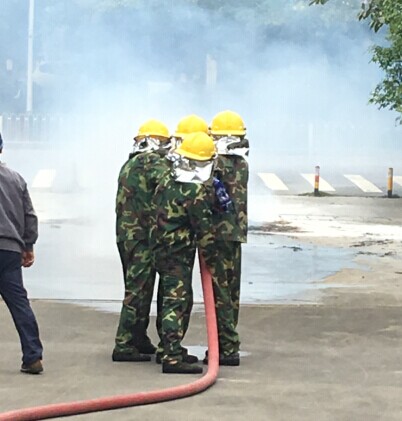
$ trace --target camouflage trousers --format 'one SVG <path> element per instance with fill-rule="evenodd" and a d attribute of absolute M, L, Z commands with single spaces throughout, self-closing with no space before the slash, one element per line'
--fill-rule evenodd
<path fill-rule="evenodd" d="M 211 248 L 209 248 L 204 252 L 206 263 L 210 270 L 212 277 L 218 328 L 219 350 L 220 354 L 226 356 L 238 352 L 240 344 L 239 336 L 236 329 L 238 316 L 239 292 L 240 288 L 238 286 L 237 291 L 233 283 L 234 279 L 233 272 L 233 262 L 232 258 L 233 246 L 236 243 L 230 242 L 216 241 Z M 232 297 L 238 297 L 235 302 Z"/>
<path fill-rule="evenodd" d="M 157 311 L 156 326 L 158 334 L 160 341 L 158 345 L 156 353 L 161 355 L 163 352 L 163 344 L 162 337 L 163 339 L 162 328 L 162 319 L 163 297 L 163 284 L 159 278 L 158 290 L 157 295 Z M 183 326 L 184 336 L 187 331 L 189 326 L 191 313 L 193 306 L 193 300 L 192 277 L 192 270 L 191 275 L 190 283 L 187 296 L 188 304 L 186 311 L 183 315 Z M 188 250 L 188 263 L 189 267 L 193 268 L 194 264 L 195 257 L 196 251 L 196 245 L 195 241 L 191 246 L 191 250 L 192 251 Z M 192 256 L 190 259 L 190 255 Z"/>
<path fill-rule="evenodd" d="M 158 244 L 154 251 L 155 267 L 159 275 L 158 304 L 158 312 L 160 315 L 160 324 L 158 327 L 161 341 L 157 352 L 162 352 L 164 360 L 174 360 L 181 361 L 183 350 L 181 343 L 185 335 L 188 328 L 193 303 L 192 278 L 192 274 L 195 252 L 195 242 L 183 241 L 185 242 L 178 242 L 172 245 L 164 245 Z"/>
<path fill-rule="evenodd" d="M 125 288 L 125 295 L 120 316 L 120 319 L 115 340 L 115 350 L 123 351 L 148 341 L 147 330 L 149 323 L 149 316 L 155 280 L 155 271 L 153 267 L 151 254 L 147 240 L 131 240 L 118 243 L 118 247 L 123 269 Z"/>

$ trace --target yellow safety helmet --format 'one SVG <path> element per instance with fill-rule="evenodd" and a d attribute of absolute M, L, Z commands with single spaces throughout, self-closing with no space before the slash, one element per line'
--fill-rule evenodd
<path fill-rule="evenodd" d="M 147 121 L 140 126 L 137 134 L 134 139 L 138 141 L 146 137 L 150 137 L 155 136 L 164 140 L 169 138 L 169 131 L 167 127 L 161 122 L 154 119 L 152 119 Z"/>
<path fill-rule="evenodd" d="M 209 160 L 213 158 L 216 152 L 215 144 L 210 136 L 203 132 L 196 132 L 185 135 L 183 141 L 179 147 L 174 151 L 177 153 L 187 158 L 201 161 L 205 161 Z"/>
<path fill-rule="evenodd" d="M 187 134 L 197 132 L 203 132 L 208 134 L 208 125 L 206 121 L 200 117 L 196 115 L 192 114 L 182 118 L 179 122 L 174 136 L 180 138 L 184 137 Z"/>
<path fill-rule="evenodd" d="M 246 133 L 246 129 L 243 120 L 240 115 L 232 111 L 227 110 L 216 114 L 212 121 L 210 129 L 210 134 L 215 135 L 227 135 L 244 136 Z"/>

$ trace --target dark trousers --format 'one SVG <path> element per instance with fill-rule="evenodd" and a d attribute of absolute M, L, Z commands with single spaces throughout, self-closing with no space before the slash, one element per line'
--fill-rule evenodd
<path fill-rule="evenodd" d="M 21 254 L 16 252 L 0 250 L 0 294 L 10 311 L 20 338 L 23 356 L 22 360 L 24 364 L 31 364 L 42 357 L 43 348 L 39 336 L 39 332 L 37 322 L 34 314 L 31 308 L 23 283 L 21 265 Z"/>

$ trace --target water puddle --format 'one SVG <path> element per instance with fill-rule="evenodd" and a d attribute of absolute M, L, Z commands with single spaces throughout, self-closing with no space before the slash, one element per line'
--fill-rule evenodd
<path fill-rule="evenodd" d="M 41 225 L 41 239 L 36 250 L 36 261 L 33 267 L 24 271 L 25 282 L 31 298 L 42 299 L 67 300 L 92 306 L 104 311 L 119 312 L 124 291 L 120 263 L 112 232 L 108 240 L 94 236 L 91 227 L 60 224 L 60 229 L 53 229 L 47 225 Z M 241 299 L 242 303 L 277 303 L 293 301 L 298 302 L 316 302 L 319 298 L 319 291 L 327 286 L 320 281 L 344 268 L 360 268 L 353 260 L 359 250 L 304 244 L 296 239 L 281 235 L 253 234 L 249 234 L 249 242 L 243 246 Z M 202 303 L 203 299 L 199 269 L 197 264 L 193 276 L 194 302 Z M 203 311 L 203 305 L 194 307 L 194 311 Z M 317 297 L 310 292 L 318 292 Z M 153 305 L 153 314 L 157 311 Z M 78 244 L 76 238 L 81 238 Z"/>
<path fill-rule="evenodd" d="M 361 268 L 353 260 L 356 255 L 356 251 L 343 248 L 317 246 L 300 242 L 296 239 L 280 235 L 252 234 L 247 245 L 243 246 L 242 303 L 248 303 L 299 300 L 303 301 L 303 294 L 309 291 L 322 289 L 328 286 L 318 281 L 324 279 L 344 268 Z"/>

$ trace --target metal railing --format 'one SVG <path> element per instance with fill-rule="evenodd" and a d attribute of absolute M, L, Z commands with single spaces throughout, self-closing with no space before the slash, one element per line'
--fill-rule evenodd
<path fill-rule="evenodd" d="M 15 114 L 4 114 L 0 116 L 0 131 L 7 142 L 33 142 L 37 143 L 42 142 L 51 142 L 58 138 L 62 131 L 63 123 L 63 117 L 59 115 L 37 115 Z"/>
<path fill-rule="evenodd" d="M 330 153 L 345 149 L 345 144 L 349 150 L 363 150 L 378 149 L 378 145 L 381 144 L 381 148 L 387 150 L 399 150 L 402 133 L 402 126 L 384 126 L 366 124 L 355 125 L 348 122 L 341 123 L 327 122 L 297 122 L 276 120 L 267 122 L 265 127 L 259 120 L 250 124 L 251 128 L 250 133 L 253 138 L 254 145 L 258 146 L 264 138 L 264 147 L 278 151 L 291 151 L 296 154 L 309 152 L 311 154 L 324 151 Z M 0 114 L 0 131 L 5 141 L 12 143 L 24 142 L 33 143 L 55 143 L 68 136 L 72 138 L 81 136 L 83 131 L 90 127 L 91 133 L 103 134 L 107 131 L 122 125 L 121 121 L 115 119 L 112 127 L 109 122 L 113 121 L 112 115 L 102 116 L 88 114 Z M 125 116 L 121 116 L 124 125 L 126 120 Z M 267 144 L 266 137 L 270 139 Z"/>

